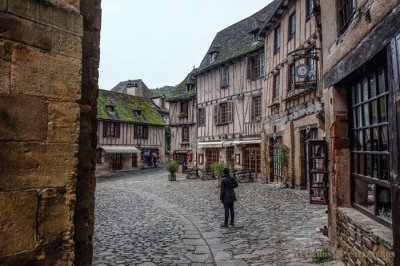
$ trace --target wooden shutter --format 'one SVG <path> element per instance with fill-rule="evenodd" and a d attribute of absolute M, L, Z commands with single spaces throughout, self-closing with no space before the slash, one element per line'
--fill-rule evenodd
<path fill-rule="evenodd" d="M 214 125 L 218 125 L 219 123 L 219 105 L 217 104 L 213 106 L 213 121 Z"/>
<path fill-rule="evenodd" d="M 104 122 L 102 123 L 103 127 L 103 137 L 107 137 L 107 132 L 108 122 Z"/>
<path fill-rule="evenodd" d="M 229 123 L 233 122 L 233 102 L 227 102 L 227 122 Z"/>
<path fill-rule="evenodd" d="M 252 79 L 252 61 L 250 57 L 246 57 L 246 61 L 247 73 L 247 79 Z"/>
<path fill-rule="evenodd" d="M 260 63 L 260 68 L 259 72 L 260 70 L 259 76 L 261 77 L 265 76 L 265 60 L 264 53 L 262 53 L 259 55 L 260 59 L 259 57 Z"/>
<path fill-rule="evenodd" d="M 147 126 L 143 126 L 143 137 L 144 139 L 148 139 L 149 127 Z"/>
<path fill-rule="evenodd" d="M 114 123 L 115 137 L 119 138 L 120 136 L 120 124 L 118 123 Z"/>

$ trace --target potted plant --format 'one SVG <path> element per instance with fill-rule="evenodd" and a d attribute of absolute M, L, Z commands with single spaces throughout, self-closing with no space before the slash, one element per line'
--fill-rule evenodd
<path fill-rule="evenodd" d="M 171 181 L 176 181 L 176 172 L 177 172 L 179 167 L 179 163 L 175 160 L 169 160 L 166 165 L 166 169 L 170 174 L 168 176 L 168 180 Z"/>
<path fill-rule="evenodd" d="M 213 172 L 213 174 L 219 181 L 222 178 L 223 174 L 223 169 L 226 168 L 231 169 L 231 165 L 223 162 L 215 162 L 210 165 L 210 166 Z M 219 184 L 218 185 L 219 187 Z"/>

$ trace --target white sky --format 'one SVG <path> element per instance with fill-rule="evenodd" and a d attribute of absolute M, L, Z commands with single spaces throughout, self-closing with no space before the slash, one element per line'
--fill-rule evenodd
<path fill-rule="evenodd" d="M 103 9 L 101 40 L 100 82 L 100 88 L 109 90 L 121 81 L 132 79 L 142 79 L 150 89 L 166 85 L 175 85 L 181 82 L 194 66 L 198 66 L 208 49 L 217 32 L 251 15 L 266 6 L 272 0 L 102 0 L 102 11 Z"/>

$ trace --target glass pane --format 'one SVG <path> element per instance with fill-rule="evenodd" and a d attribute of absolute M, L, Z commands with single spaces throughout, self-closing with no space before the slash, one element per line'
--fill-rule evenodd
<path fill-rule="evenodd" d="M 360 205 L 365 208 L 372 213 L 374 213 L 375 205 L 375 185 L 373 184 L 369 184 L 365 182 L 355 179 L 354 180 L 354 202 Z"/>
<path fill-rule="evenodd" d="M 363 151 L 363 130 L 358 130 L 357 135 L 358 135 L 357 142 L 358 146 L 357 144 L 357 150 L 361 151 L 362 149 Z"/>
<path fill-rule="evenodd" d="M 392 216 L 391 197 L 391 193 L 390 189 L 378 186 L 378 191 L 377 189 L 378 195 L 378 203 L 377 201 L 378 209 L 378 215 L 385 219 L 390 220 L 388 221 L 392 222 Z"/>
<path fill-rule="evenodd" d="M 371 100 L 371 124 L 377 124 L 378 122 L 378 107 L 377 100 L 373 100 L 372 102 Z"/>
<path fill-rule="evenodd" d="M 356 109 L 353 109 L 353 128 L 357 128 L 358 127 L 357 114 Z"/>
<path fill-rule="evenodd" d="M 382 180 L 389 180 L 388 167 L 389 163 L 388 160 L 388 156 L 386 155 L 380 155 L 380 176 L 378 178 Z"/>
<path fill-rule="evenodd" d="M 358 154 L 354 153 L 352 155 L 352 173 L 358 173 Z"/>
<path fill-rule="evenodd" d="M 373 128 L 372 129 L 372 143 L 371 147 L 372 151 L 378 151 L 379 137 L 379 131 L 377 127 Z"/>
<path fill-rule="evenodd" d="M 374 178 L 378 178 L 378 165 L 379 161 L 378 159 L 379 155 L 372 155 L 372 175 L 370 175 Z"/>
<path fill-rule="evenodd" d="M 358 119 L 358 127 L 360 127 L 364 126 L 362 114 L 363 114 L 362 111 L 362 107 L 361 105 L 357 107 Z"/>
<path fill-rule="evenodd" d="M 317 183 L 323 183 L 323 178 L 324 174 L 314 174 L 316 173 L 312 174 L 312 180 L 314 184 Z"/>
<path fill-rule="evenodd" d="M 369 108 L 368 103 L 367 103 L 363 105 L 364 113 L 364 125 L 366 126 L 370 125 L 369 114 Z"/>
<path fill-rule="evenodd" d="M 385 84 L 385 77 L 383 69 L 380 73 L 379 71 L 378 77 L 379 89 L 379 93 L 377 94 L 381 94 L 383 93 L 387 90 Z"/>
<path fill-rule="evenodd" d="M 352 131 L 351 146 L 352 150 L 357 150 L 358 147 L 357 142 L 357 131 L 355 130 Z"/>
<path fill-rule="evenodd" d="M 375 75 L 374 74 L 370 76 L 370 94 L 371 98 L 376 96 L 377 95 L 377 91 L 375 90 L 377 90 L 376 85 Z"/>
<path fill-rule="evenodd" d="M 364 150 L 366 151 L 370 151 L 371 149 L 371 141 L 370 134 L 370 130 L 369 128 L 364 130 Z"/>
<path fill-rule="evenodd" d="M 386 98 L 387 100 L 386 96 L 379 99 L 379 104 L 380 110 L 379 108 L 380 113 L 379 111 L 380 117 L 380 122 L 387 122 L 388 120 L 387 114 L 389 113 L 387 111 Z"/>
<path fill-rule="evenodd" d="M 368 92 L 368 80 L 366 77 L 363 81 L 363 101 L 367 101 L 369 97 Z"/>
<path fill-rule="evenodd" d="M 362 87 L 361 83 L 358 83 L 357 86 L 357 101 L 358 103 L 362 102 Z"/>
<path fill-rule="evenodd" d="M 383 126 L 381 127 L 380 128 L 380 150 L 383 151 L 388 151 L 388 137 L 387 126 Z"/>
<path fill-rule="evenodd" d="M 358 101 L 357 98 L 357 91 L 356 86 L 353 86 L 352 89 L 352 104 L 355 105 L 356 105 Z"/>
<path fill-rule="evenodd" d="M 361 175 L 364 175 L 364 166 L 365 168 L 364 159 L 364 154 L 359 154 L 359 172 L 357 172 Z"/>
<path fill-rule="evenodd" d="M 365 175 L 367 176 L 371 176 L 371 156 L 372 155 L 368 154 L 366 155 L 365 156 L 365 169 L 366 167 Z"/>

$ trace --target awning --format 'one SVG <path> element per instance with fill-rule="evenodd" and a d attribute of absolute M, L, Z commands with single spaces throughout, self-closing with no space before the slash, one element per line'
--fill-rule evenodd
<path fill-rule="evenodd" d="M 261 142 L 261 140 L 259 139 L 256 139 L 252 140 L 247 140 L 233 141 L 233 144 L 236 145 L 254 144 L 260 144 Z"/>
<path fill-rule="evenodd" d="M 223 142 L 223 147 L 229 147 L 234 146 L 234 141 L 227 141 Z"/>
<path fill-rule="evenodd" d="M 124 154 L 141 153 L 141 151 L 137 148 L 134 146 L 97 146 L 102 149 L 107 153 L 111 153 L 110 154 L 114 153 Z"/>
<path fill-rule="evenodd" d="M 221 148 L 222 146 L 222 142 L 199 142 L 198 145 L 199 148 Z"/>

